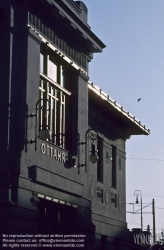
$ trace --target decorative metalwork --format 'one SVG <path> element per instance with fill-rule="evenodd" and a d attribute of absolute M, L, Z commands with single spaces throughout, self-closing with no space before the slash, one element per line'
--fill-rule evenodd
<path fill-rule="evenodd" d="M 92 140 L 93 142 L 98 139 L 98 132 L 94 129 L 90 129 L 92 128 L 88 129 L 86 133 L 86 137 L 84 138 L 87 138 L 87 134 L 88 135 L 88 139 Z M 95 133 L 96 134 L 92 133 L 89 132 L 94 131 Z M 89 135 L 88 133 L 89 133 L 90 133 Z"/>
<path fill-rule="evenodd" d="M 134 194 L 136 197 L 136 203 L 138 204 L 139 203 L 138 198 L 140 196 L 141 210 L 141 232 L 143 229 L 143 223 L 142 210 L 142 194 L 140 190 L 136 190 L 135 189 Z"/>
<path fill-rule="evenodd" d="M 141 214 L 141 228 L 141 230 L 143 225 L 142 224 L 143 220 L 142 222 L 142 214 L 151 214 L 149 213 L 153 214 L 153 241 L 156 242 L 155 225 L 155 203 L 153 198 L 152 203 L 142 203 L 142 194 L 140 190 L 135 190 L 134 194 L 136 197 L 136 201 L 137 205 L 139 203 L 138 199 L 139 195 L 141 197 L 140 201 L 141 205 L 141 209 L 137 210 L 138 211 L 134 211 L 134 203 L 128 203 L 126 204 L 133 205 L 133 212 L 127 211 L 125 212 L 129 213 L 136 214 Z M 143 209 L 150 206 L 151 204 L 152 206 L 152 212 L 143 212 Z M 142 207 L 142 204 L 147 204 L 147 205 Z M 141 210 L 141 213 L 139 211 Z"/>
<path fill-rule="evenodd" d="M 79 145 L 77 146 L 81 145 L 85 145 L 85 163 L 79 165 L 79 167 L 81 167 L 85 166 L 85 172 L 87 172 L 88 158 L 88 140 L 89 138 L 92 142 L 93 140 L 93 144 L 92 146 L 94 145 L 95 140 L 99 139 L 98 138 L 98 134 L 97 130 L 90 128 L 86 131 L 85 136 L 85 141 L 83 141 L 77 144 Z M 90 155 L 96 155 L 97 151 L 96 152 L 95 147 L 92 147 L 92 150 L 91 152 L 93 153 Z M 80 157 L 80 152 L 78 149 L 78 154 Z M 90 160 L 92 163 L 95 163 L 96 161 L 93 162 Z M 98 156 L 96 156 L 97 158 L 98 161 Z"/>

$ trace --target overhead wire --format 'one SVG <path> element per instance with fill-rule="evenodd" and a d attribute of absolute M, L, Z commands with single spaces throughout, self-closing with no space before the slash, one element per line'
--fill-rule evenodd
<path fill-rule="evenodd" d="M 127 221 L 127 223 L 135 224 L 140 225 L 140 223 L 130 222 L 132 221 Z M 161 230 L 162 229 L 156 228 L 157 230 Z M 151 228 L 151 230 L 152 230 L 152 229 Z"/>
<path fill-rule="evenodd" d="M 163 163 L 164 160 L 162 159 L 153 159 L 139 158 L 127 158 L 125 159 L 136 160 L 143 160 L 156 161 L 162 161 Z"/>
<path fill-rule="evenodd" d="M 151 195 L 141 195 L 143 196 L 147 196 L 151 197 L 153 196 Z M 164 199 L 164 196 L 156 196 L 154 195 L 153 197 L 163 197 Z M 125 194 L 128 195 L 133 195 L 134 197 L 134 194 Z"/>

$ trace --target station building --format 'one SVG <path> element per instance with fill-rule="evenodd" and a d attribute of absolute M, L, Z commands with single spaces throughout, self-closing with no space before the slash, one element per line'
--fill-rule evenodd
<path fill-rule="evenodd" d="M 103 249 L 118 250 L 130 249 L 129 232 L 126 221 L 126 141 L 132 135 L 148 135 L 150 131 L 88 79 L 88 66 L 93 58 L 93 54 L 104 51 L 105 45 L 93 32 L 87 22 L 88 9 L 82 1 L 64 0 L 0 0 L 0 30 L 1 34 L 0 45 L 1 121 L 0 125 L 1 137 L 0 192 L 1 196 L 0 207 L 0 233 L 5 234 L 34 234 L 85 235 L 85 249 Z"/>

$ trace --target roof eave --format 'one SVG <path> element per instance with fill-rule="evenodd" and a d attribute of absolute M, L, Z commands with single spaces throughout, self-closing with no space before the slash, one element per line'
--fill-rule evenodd
<path fill-rule="evenodd" d="M 128 112 L 121 106 L 109 97 L 109 95 L 105 94 L 102 90 L 95 86 L 92 82 L 88 81 L 88 83 L 90 98 L 95 98 L 99 97 L 99 107 L 101 112 L 104 112 L 105 115 L 108 116 L 108 114 L 112 115 L 117 122 L 121 122 L 124 126 L 124 129 L 127 134 L 132 135 L 148 135 L 150 134 L 150 130 L 147 128 L 138 120 Z"/>

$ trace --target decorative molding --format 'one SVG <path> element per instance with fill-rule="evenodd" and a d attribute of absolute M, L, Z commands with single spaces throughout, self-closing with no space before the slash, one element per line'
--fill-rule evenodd
<path fill-rule="evenodd" d="M 85 74 L 85 72 L 80 69 L 79 70 L 79 76 L 87 82 L 88 82 L 89 77 Z"/>
<path fill-rule="evenodd" d="M 99 187 L 97 187 L 97 199 L 103 203 L 103 189 Z"/>
<path fill-rule="evenodd" d="M 127 230 L 127 223 L 123 221 L 120 221 L 120 220 L 105 216 L 106 215 L 95 213 L 97 212 L 92 211 L 92 219 L 94 222 L 98 222 L 111 225 L 116 226 L 122 228 L 126 228 Z"/>
<path fill-rule="evenodd" d="M 33 37 L 33 41 L 34 39 L 37 43 L 41 44 L 42 40 L 39 36 L 37 32 L 33 29 L 31 27 L 27 27 L 28 29 L 28 34 L 32 39 Z"/>
<path fill-rule="evenodd" d="M 46 38 L 49 42 L 53 44 L 58 48 L 67 56 L 72 59 L 75 63 L 79 65 L 84 69 L 86 70 L 87 68 L 87 56 L 86 56 L 80 52 L 75 49 L 74 48 L 74 47 L 69 45 L 64 39 L 60 37 L 60 35 L 55 32 L 54 29 L 53 29 L 46 24 L 45 24 L 43 20 L 42 20 L 36 15 L 30 12 L 29 13 L 29 25 L 32 25 L 33 28 Z"/>
<path fill-rule="evenodd" d="M 44 186 L 45 185 L 51 187 L 55 189 L 61 190 L 62 192 L 66 192 L 72 194 L 73 194 L 79 197 L 83 197 L 84 195 L 84 184 L 81 183 L 69 178 L 65 176 L 60 175 L 56 173 L 40 167 L 36 165 L 35 165 L 28 167 L 29 174 L 29 178 L 31 178 L 33 183 L 40 183 Z M 46 175 L 46 180 L 45 178 Z"/>
<path fill-rule="evenodd" d="M 120 196 L 118 196 L 118 208 L 121 209 L 122 207 L 122 200 Z"/>
<path fill-rule="evenodd" d="M 107 206 L 109 203 L 109 192 L 106 190 L 104 194 L 104 199 Z"/>
<path fill-rule="evenodd" d="M 45 195 L 35 192 L 32 192 L 32 199 L 33 197 L 37 197 L 37 198 L 46 200 L 54 202 L 59 204 L 63 204 L 67 206 L 70 206 L 76 208 L 80 207 L 76 204 L 68 202 L 64 200 L 58 199 L 58 198 Z M 33 203 L 33 200 L 30 201 Z"/>
<path fill-rule="evenodd" d="M 105 117 L 105 115 L 103 115 L 92 107 L 93 106 L 89 106 L 89 113 L 94 117 L 95 117 L 109 128 L 111 128 L 113 130 L 123 138 L 129 138 L 128 135 L 126 135 L 125 131 L 124 133 L 122 132 L 120 127 L 112 122 L 109 118 Z"/>
<path fill-rule="evenodd" d="M 94 200 L 95 196 L 95 188 L 93 184 L 91 184 L 90 189 L 90 199 L 93 200 Z"/>
<path fill-rule="evenodd" d="M 91 200 L 94 200 L 95 196 L 95 188 L 93 184 L 93 177 L 92 175 L 91 185 L 89 189 L 89 195 Z"/>

